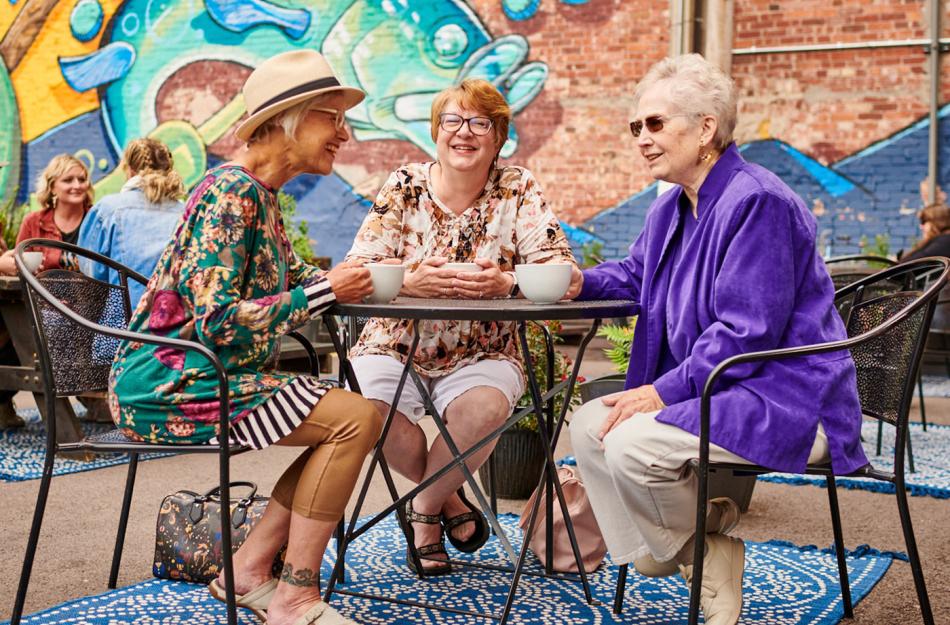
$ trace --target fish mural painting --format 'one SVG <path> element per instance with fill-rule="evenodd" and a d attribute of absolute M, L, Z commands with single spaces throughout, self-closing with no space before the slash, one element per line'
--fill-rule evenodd
<path fill-rule="evenodd" d="M 156 101 L 164 84 L 189 65 L 214 60 L 252 68 L 274 54 L 296 48 L 311 48 L 323 52 L 344 83 L 363 87 L 369 97 L 347 115 L 356 141 L 389 139 L 409 141 L 431 155 L 435 149 L 428 130 L 429 107 L 436 92 L 469 76 L 490 79 L 509 99 L 516 114 L 525 108 L 543 88 L 548 68 L 541 62 L 525 63 L 528 52 L 527 40 L 516 34 L 493 39 L 468 6 L 456 0 L 398 0 L 312 1 L 293 9 L 257 0 L 190 0 L 162 3 L 149 0 L 128 0 L 116 14 L 111 23 L 110 44 L 123 43 L 135 50 L 138 58 L 122 77 L 101 88 L 103 118 L 111 143 L 117 150 L 131 138 L 147 135 L 159 126 L 155 109 L 140 103 Z M 236 93 L 233 101 L 194 131 L 208 144 L 220 137 L 242 114 L 240 95 Z M 517 136 L 513 126 L 505 157 L 517 150 Z M 189 51 L 186 43 L 196 42 Z"/>
<path fill-rule="evenodd" d="M 82 55 L 62 55 L 57 59 L 63 82 L 74 92 L 96 92 L 99 109 L 51 128 L 22 149 L 27 156 L 22 172 L 4 168 L 13 184 L 4 185 L 4 199 L 26 200 L 30 185 L 57 145 L 75 153 L 84 142 L 99 148 L 86 150 L 98 195 L 118 191 L 125 177 L 114 164 L 128 140 L 142 136 L 156 137 L 171 146 L 178 168 L 189 185 L 195 183 L 210 164 L 228 157 L 227 149 L 215 151 L 213 147 L 244 114 L 240 86 L 247 74 L 263 60 L 279 52 L 305 47 L 323 52 L 345 83 L 361 86 L 369 97 L 347 115 L 355 141 L 391 140 L 406 141 L 432 156 L 436 151 L 429 132 L 429 108 L 435 93 L 470 76 L 490 80 L 507 96 L 517 116 L 543 89 L 549 70 L 543 62 L 528 61 L 529 47 L 526 38 L 515 34 L 493 37 L 472 9 L 461 0 L 313 0 L 278 4 L 264 0 L 184 0 L 167 3 L 153 0 L 81 0 L 60 27 L 82 42 L 102 31 L 96 50 Z M 208 114 L 206 101 L 190 107 L 191 118 L 168 117 L 166 102 L 183 94 L 168 87 L 195 81 L 203 65 L 212 65 L 214 73 L 234 76 L 220 106 Z M 519 145 L 514 121 L 504 155 L 511 156 Z M 0 94 L 15 111 L 14 93 L 0 80 Z M 19 153 L 19 144 L 6 140 L 5 153 Z M 19 135 L 14 127 L 7 136 Z M 102 155 L 104 144 L 110 153 Z"/>

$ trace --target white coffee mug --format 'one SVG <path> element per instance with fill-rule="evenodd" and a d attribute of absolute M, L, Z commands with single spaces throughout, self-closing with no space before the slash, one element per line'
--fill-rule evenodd
<path fill-rule="evenodd" d="M 38 251 L 29 251 L 23 252 L 22 256 L 24 263 L 31 274 L 36 272 L 42 264 L 43 257 L 43 253 Z"/>
<path fill-rule="evenodd" d="M 519 264 L 514 267 L 520 289 L 527 299 L 537 304 L 550 304 L 559 301 L 565 294 L 570 286 L 573 265 L 567 263 L 549 263 L 545 264 Z"/>
<path fill-rule="evenodd" d="M 373 293 L 364 299 L 370 303 L 383 304 L 391 302 L 398 294 L 402 286 L 405 272 L 405 266 L 401 264 L 369 263 L 364 265 L 370 272 L 373 289 Z"/>

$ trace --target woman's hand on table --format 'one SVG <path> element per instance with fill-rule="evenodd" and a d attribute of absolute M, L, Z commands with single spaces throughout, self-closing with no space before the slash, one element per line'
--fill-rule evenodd
<path fill-rule="evenodd" d="M 344 261 L 328 271 L 325 275 L 338 302 L 343 303 L 358 303 L 373 292 L 372 283 L 369 270 L 362 266 L 364 261 L 360 260 Z M 0 271 L 2 271 L 2 265 L 0 265 Z"/>
<path fill-rule="evenodd" d="M 584 277 L 582 272 L 575 264 L 572 269 L 571 281 L 568 290 L 562 298 L 564 300 L 571 300 L 577 297 L 580 293 L 583 287 Z"/>
<path fill-rule="evenodd" d="M 456 296 L 467 299 L 488 299 L 506 297 L 510 294 L 514 285 L 514 279 L 511 274 L 502 271 L 495 262 L 485 258 L 477 258 L 473 261 L 482 268 L 479 272 L 462 272 L 454 273 L 454 279 L 452 283 Z"/>
<path fill-rule="evenodd" d="M 448 261 L 448 257 L 434 256 L 425 259 L 417 266 L 415 270 L 406 274 L 403 287 L 401 293 L 408 296 L 426 298 L 443 298 L 453 296 L 452 280 L 456 272 L 440 268 Z"/>
<path fill-rule="evenodd" d="M 653 385 L 644 385 L 639 387 L 625 391 L 608 395 L 602 398 L 604 404 L 612 408 L 605 419 L 597 436 L 602 441 L 606 435 L 620 424 L 635 414 L 652 412 L 662 409 L 665 405 Z"/>

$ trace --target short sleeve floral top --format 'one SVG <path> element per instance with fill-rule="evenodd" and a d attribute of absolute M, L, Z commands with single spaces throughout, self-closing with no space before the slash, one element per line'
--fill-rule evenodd
<path fill-rule="evenodd" d="M 200 342 L 217 353 L 229 376 L 231 423 L 237 423 L 298 376 L 270 372 L 276 361 L 280 336 L 302 325 L 335 301 L 328 282 L 319 269 L 302 262 L 293 251 L 283 227 L 275 191 L 242 167 L 227 165 L 210 171 L 191 195 L 171 241 L 166 248 L 129 325 L 133 331 Z M 218 384 L 213 367 L 200 354 L 128 341 L 119 346 L 110 376 L 110 401 L 114 420 L 129 436 L 150 441 L 173 442 L 204 442 L 218 436 Z"/>
<path fill-rule="evenodd" d="M 470 208 L 457 216 L 434 195 L 430 178 L 431 162 L 409 164 L 391 173 L 362 225 L 347 258 L 373 261 L 400 257 L 412 272 L 426 257 L 445 256 L 452 262 L 470 262 L 477 257 L 491 259 L 504 271 L 513 271 L 516 263 L 575 263 L 571 249 L 557 218 L 546 204 L 539 183 L 528 170 L 514 166 L 496 168 L 491 173 L 483 191 Z M 422 323 L 415 365 L 419 372 L 430 377 L 440 377 L 484 359 L 508 360 L 523 371 L 514 324 L 506 322 L 428 321 Z M 398 319 L 370 319 L 351 353 L 351 357 L 374 354 L 387 355 L 404 362 L 412 341 L 412 322 Z"/>

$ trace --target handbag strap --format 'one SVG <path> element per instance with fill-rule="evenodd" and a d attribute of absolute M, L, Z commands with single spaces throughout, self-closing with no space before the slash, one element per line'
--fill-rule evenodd
<path fill-rule="evenodd" d="M 257 488 L 256 483 L 248 481 L 235 481 L 229 483 L 229 488 L 240 487 L 246 487 L 250 489 L 250 493 L 238 502 L 235 510 L 231 515 L 231 524 L 235 529 L 241 526 L 245 522 L 247 514 L 247 509 L 251 504 L 256 496 Z M 205 503 L 215 498 L 220 498 L 220 485 L 212 488 L 200 496 L 196 496 L 189 511 L 189 517 L 193 524 L 197 524 L 204 515 L 204 509 Z"/>

